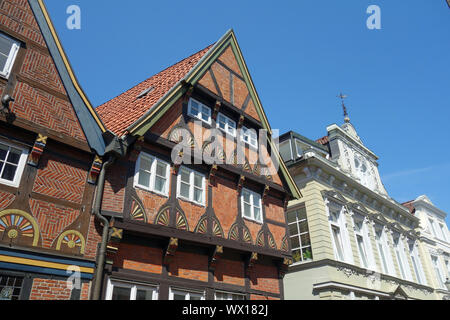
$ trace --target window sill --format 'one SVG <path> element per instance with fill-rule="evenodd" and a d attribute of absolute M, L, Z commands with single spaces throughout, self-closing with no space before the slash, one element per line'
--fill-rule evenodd
<path fill-rule="evenodd" d="M 19 188 L 20 182 L 16 182 L 16 183 L 6 180 L 4 180 L 0 179 L 0 185 L 4 185 L 9 187 L 16 188 L 16 189 Z"/>
<path fill-rule="evenodd" d="M 144 191 L 149 192 L 156 195 L 166 198 L 169 198 L 169 195 L 167 194 L 161 193 L 157 191 L 155 191 L 144 186 L 138 185 L 134 185 L 135 190 L 136 189 L 139 189 Z"/>
<path fill-rule="evenodd" d="M 242 215 L 242 218 L 251 222 L 252 222 L 262 225 L 265 223 L 262 221 L 258 221 L 254 219 L 246 217 L 247 216 Z"/>
<path fill-rule="evenodd" d="M 177 198 L 178 199 L 182 200 L 182 201 L 190 203 L 199 207 L 205 208 L 206 206 L 205 204 L 196 202 L 192 200 L 186 198 L 182 196 L 178 195 Z"/>

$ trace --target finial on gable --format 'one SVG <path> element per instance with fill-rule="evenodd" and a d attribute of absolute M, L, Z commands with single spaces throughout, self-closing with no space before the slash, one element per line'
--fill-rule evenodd
<path fill-rule="evenodd" d="M 345 99 L 349 96 L 345 95 L 344 95 L 341 93 L 336 97 L 339 97 L 341 99 L 342 103 L 342 105 L 344 113 L 344 117 L 345 117 L 344 119 L 345 123 L 349 123 L 350 121 L 350 119 L 348 114 L 347 109 L 345 105 L 344 100 Z"/>

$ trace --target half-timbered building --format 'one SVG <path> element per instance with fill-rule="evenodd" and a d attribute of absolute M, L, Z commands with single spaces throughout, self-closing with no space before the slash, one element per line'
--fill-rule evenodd
<path fill-rule="evenodd" d="M 232 29 L 217 42 L 164 70 L 97 108 L 98 112 L 106 126 L 119 137 L 126 155 L 118 158 L 107 168 L 101 212 L 110 221 L 112 237 L 108 243 L 106 263 L 102 278 L 102 298 L 109 299 L 209 300 L 216 299 L 283 299 L 283 274 L 291 259 L 284 208 L 289 199 L 301 195 L 281 160 L 277 171 L 269 168 L 280 159 L 271 136 L 272 132 Z M 266 158 L 272 153 L 273 162 L 257 160 L 259 150 Z M 258 130 L 266 130 L 268 142 L 264 144 Z"/>
<path fill-rule="evenodd" d="M 94 273 L 97 244 L 100 240 L 91 211 L 95 182 L 101 166 L 101 158 L 105 150 L 103 135 L 105 128 L 77 82 L 41 0 L 2 0 L 0 4 L 0 94 L 1 98 L 0 115 L 0 299 L 88 299 L 89 285 Z M 70 286 L 72 276 L 82 281 Z"/>

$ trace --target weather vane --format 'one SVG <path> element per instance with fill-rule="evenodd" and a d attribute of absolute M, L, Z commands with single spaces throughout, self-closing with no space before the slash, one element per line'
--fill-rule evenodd
<path fill-rule="evenodd" d="M 345 99 L 349 96 L 345 95 L 344 96 L 341 92 L 337 97 L 341 99 L 342 103 L 342 105 L 344 113 L 344 118 L 345 116 L 344 120 L 346 123 L 350 122 L 350 119 L 348 115 L 347 109 L 345 105 L 344 100 Z"/>

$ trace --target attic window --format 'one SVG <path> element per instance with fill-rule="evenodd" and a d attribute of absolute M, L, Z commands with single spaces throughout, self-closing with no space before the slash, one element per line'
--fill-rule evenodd
<path fill-rule="evenodd" d="M 139 99 L 154 91 L 156 89 L 152 86 L 148 88 L 143 91 L 138 95 L 136 99 Z"/>
<path fill-rule="evenodd" d="M 2 33 L 0 33 L 0 76 L 7 78 L 9 77 L 10 73 L 20 46 L 20 44 L 16 41 Z"/>

